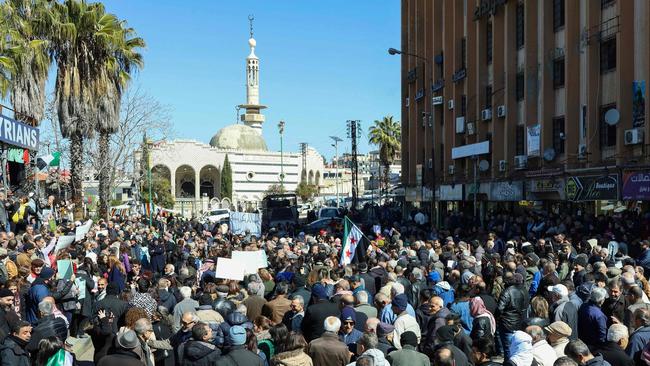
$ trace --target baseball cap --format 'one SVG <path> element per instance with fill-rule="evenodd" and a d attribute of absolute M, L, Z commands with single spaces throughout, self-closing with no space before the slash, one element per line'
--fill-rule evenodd
<path fill-rule="evenodd" d="M 548 286 L 547 289 L 548 291 L 559 295 L 563 297 L 568 296 L 569 294 L 568 290 L 565 285 L 560 284 L 556 284 L 558 285 Z"/>

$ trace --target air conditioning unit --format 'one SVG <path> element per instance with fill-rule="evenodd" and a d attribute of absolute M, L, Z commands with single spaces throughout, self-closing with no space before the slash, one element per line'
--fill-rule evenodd
<path fill-rule="evenodd" d="M 449 100 L 447 106 L 448 104 L 448 109 L 451 110 L 455 109 L 454 108 L 454 100 L 452 99 L 453 100 Z"/>
<path fill-rule="evenodd" d="M 464 133 L 465 131 L 465 117 L 463 116 L 456 118 L 456 133 L 459 134 Z"/>
<path fill-rule="evenodd" d="M 467 134 L 470 135 L 474 135 L 476 133 L 475 128 L 475 126 L 473 122 L 468 122 L 466 126 L 467 130 Z"/>
<path fill-rule="evenodd" d="M 505 160 L 500 160 L 499 163 L 499 172 L 505 172 L 507 168 L 507 161 Z"/>
<path fill-rule="evenodd" d="M 527 156 L 525 155 L 516 155 L 514 158 L 515 169 L 518 170 L 522 170 L 527 168 Z"/>
<path fill-rule="evenodd" d="M 641 128 L 633 128 L 635 129 L 630 129 L 625 131 L 624 140 L 625 145 L 632 145 L 639 144 L 643 143 L 644 139 L 644 130 Z"/>
<path fill-rule="evenodd" d="M 587 154 L 587 148 L 586 144 L 579 144 L 578 149 L 578 158 L 585 158 Z"/>
<path fill-rule="evenodd" d="M 492 112 L 491 108 L 487 108 L 481 111 L 481 119 L 484 121 L 491 120 L 492 116 Z"/>
<path fill-rule="evenodd" d="M 427 165 L 429 169 L 433 169 L 433 159 L 428 159 L 428 163 Z"/>
<path fill-rule="evenodd" d="M 409 107 L 410 103 L 410 99 L 411 98 L 407 97 L 405 99 L 405 106 L 408 107 Z"/>
<path fill-rule="evenodd" d="M 450 175 L 454 175 L 455 171 L 455 165 L 449 165 L 448 168 L 448 174 Z"/>
<path fill-rule="evenodd" d="M 505 118 L 506 114 L 506 107 L 505 105 L 501 105 L 497 107 L 497 117 L 500 118 Z"/>

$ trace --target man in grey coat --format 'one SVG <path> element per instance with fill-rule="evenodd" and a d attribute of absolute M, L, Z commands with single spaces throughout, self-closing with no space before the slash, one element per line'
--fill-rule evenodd
<path fill-rule="evenodd" d="M 181 329 L 180 321 L 183 314 L 187 312 L 194 313 L 199 306 L 199 303 L 195 300 L 191 298 L 192 292 L 191 287 L 184 286 L 179 289 L 179 291 L 184 299 L 178 303 L 174 306 L 173 319 L 173 331 L 176 332 Z"/>

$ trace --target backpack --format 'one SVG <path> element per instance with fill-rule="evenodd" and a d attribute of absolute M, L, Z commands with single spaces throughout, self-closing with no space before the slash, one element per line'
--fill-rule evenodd
<path fill-rule="evenodd" d="M 258 348 L 266 355 L 268 360 L 270 360 L 275 354 L 275 348 L 273 342 L 269 339 L 264 339 L 258 342 Z"/>

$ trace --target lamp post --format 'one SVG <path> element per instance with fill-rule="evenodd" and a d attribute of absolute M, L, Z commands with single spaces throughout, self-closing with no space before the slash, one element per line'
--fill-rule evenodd
<path fill-rule="evenodd" d="M 433 116 L 433 105 L 430 113 L 423 112 L 423 118 L 429 118 L 429 124 L 431 128 L 431 142 L 432 146 L 431 153 L 432 167 L 431 198 L 431 208 L 432 224 L 438 223 L 437 222 L 438 215 L 436 213 L 435 195 L 436 183 L 435 154 L 435 124 L 432 120 Z M 389 48 L 387 52 L 391 55 L 406 55 L 423 61 L 430 70 L 430 85 L 433 86 L 433 79 L 434 75 L 433 64 L 430 60 L 425 57 L 415 54 L 395 49 L 396 48 Z M 423 162 L 423 166 L 425 166 L 426 162 Z M 424 86 L 426 89 L 426 84 Z"/>
<path fill-rule="evenodd" d="M 285 126 L 285 122 L 281 120 L 278 124 L 278 128 L 280 136 L 281 161 L 281 165 L 280 182 L 282 188 L 284 191 L 284 181 L 283 160 L 283 135 Z"/>
<path fill-rule="evenodd" d="M 330 137 L 334 142 L 333 146 L 335 147 L 335 169 L 336 179 L 335 183 L 336 187 L 336 206 L 338 209 L 339 205 L 339 180 L 338 159 L 338 143 L 342 141 L 342 139 L 336 136 L 330 136 Z"/>

